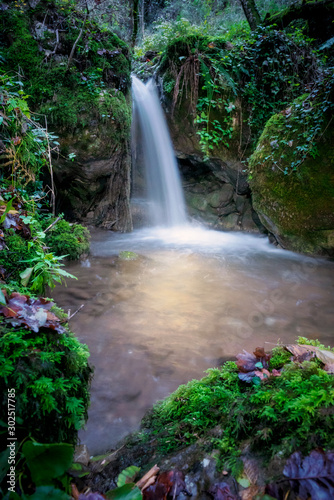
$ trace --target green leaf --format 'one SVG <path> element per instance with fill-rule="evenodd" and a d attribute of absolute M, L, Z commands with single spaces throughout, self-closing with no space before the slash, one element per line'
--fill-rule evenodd
<path fill-rule="evenodd" d="M 248 488 L 250 485 L 250 481 L 246 478 L 242 478 L 244 477 L 237 479 L 237 482 L 244 488 Z"/>
<path fill-rule="evenodd" d="M 107 499 L 114 500 L 141 500 L 142 498 L 142 494 L 139 488 L 135 486 L 133 482 L 117 488 L 113 490 L 108 491 L 105 495 L 106 495 Z"/>
<path fill-rule="evenodd" d="M 33 441 L 29 441 L 23 444 L 22 451 L 27 461 L 33 481 L 38 485 L 51 484 L 53 479 L 57 478 L 66 472 L 72 463 L 74 449 L 72 445 L 66 443 L 48 444 L 43 444 Z"/>
<path fill-rule="evenodd" d="M 4 222 L 5 219 L 7 214 L 12 208 L 12 204 L 14 200 L 14 198 L 13 198 L 7 202 L 5 211 L 1 217 L 0 218 L 0 224 Z"/>
<path fill-rule="evenodd" d="M 22 286 L 26 287 L 27 286 L 33 271 L 33 268 L 27 268 L 22 272 L 20 274 L 21 282 Z"/>
<path fill-rule="evenodd" d="M 119 474 L 117 482 L 117 486 L 120 487 L 126 484 L 126 483 L 130 483 L 133 482 L 137 474 L 140 470 L 140 468 L 135 466 L 130 466 L 124 470 Z"/>
<path fill-rule="evenodd" d="M 46 500 L 44 499 L 53 500 L 71 500 L 71 497 L 63 491 L 62 491 L 58 489 L 53 486 L 40 486 L 38 487 L 37 487 L 35 492 L 33 495 L 29 496 L 29 500 Z"/>
<path fill-rule="evenodd" d="M 2 482 L 5 477 L 10 466 L 9 462 L 8 464 L 8 460 L 10 453 L 10 448 L 7 448 L 5 451 L 1 452 L 0 457 L 0 483 L 2 483 Z"/>
<path fill-rule="evenodd" d="M 1 289 L 0 290 L 0 304 L 2 305 L 6 305 L 6 302 L 5 297 Z"/>

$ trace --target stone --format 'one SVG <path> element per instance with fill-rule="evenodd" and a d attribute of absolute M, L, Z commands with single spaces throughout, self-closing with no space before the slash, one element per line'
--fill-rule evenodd
<path fill-rule="evenodd" d="M 90 458 L 90 457 L 86 444 L 76 445 L 73 458 L 73 462 L 75 463 L 79 463 L 86 466 L 88 465 Z"/>

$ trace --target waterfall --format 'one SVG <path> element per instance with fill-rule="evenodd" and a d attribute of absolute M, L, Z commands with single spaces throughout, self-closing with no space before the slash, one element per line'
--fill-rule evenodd
<path fill-rule="evenodd" d="M 180 176 L 167 125 L 154 82 L 150 80 L 146 85 L 133 75 L 132 80 L 132 89 L 135 113 L 137 114 L 140 135 L 142 140 L 143 157 L 145 166 L 147 189 L 147 194 L 150 210 L 151 220 L 154 225 L 172 227 L 187 224 L 185 205 Z"/>

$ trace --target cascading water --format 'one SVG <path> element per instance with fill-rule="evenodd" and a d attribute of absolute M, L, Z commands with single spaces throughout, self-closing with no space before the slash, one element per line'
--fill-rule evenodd
<path fill-rule="evenodd" d="M 154 225 L 172 227 L 186 225 L 187 219 L 184 198 L 178 168 L 165 118 L 159 100 L 154 81 L 150 80 L 146 85 L 133 75 L 132 80 L 132 89 L 135 108 L 135 113 L 137 113 L 141 136 L 147 186 L 147 195 L 150 209 L 151 221 Z"/>

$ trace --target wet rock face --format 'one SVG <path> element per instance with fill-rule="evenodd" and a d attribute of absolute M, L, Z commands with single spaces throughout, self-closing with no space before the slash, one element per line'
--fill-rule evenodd
<path fill-rule="evenodd" d="M 63 156 L 55 162 L 55 180 L 58 190 L 61 194 L 59 200 L 58 209 L 79 220 L 109 229 L 125 232 L 131 230 L 132 226 L 129 202 L 130 194 L 130 172 L 131 164 L 129 146 L 126 142 L 120 144 L 112 138 L 114 132 L 112 123 L 108 124 L 91 123 L 91 126 L 74 133 L 63 133 L 60 137 L 62 147 L 76 155 L 73 161 Z"/>
<path fill-rule="evenodd" d="M 227 230 L 241 230 L 249 232 L 263 232 L 264 229 L 254 211 L 252 206 L 249 187 L 244 175 L 238 176 L 235 171 L 228 169 L 224 169 L 220 161 L 216 159 L 208 162 L 204 162 L 193 156 L 186 157 L 184 154 L 183 158 L 178 160 L 183 180 L 183 185 L 188 211 L 190 216 L 199 221 L 216 229 Z"/>

